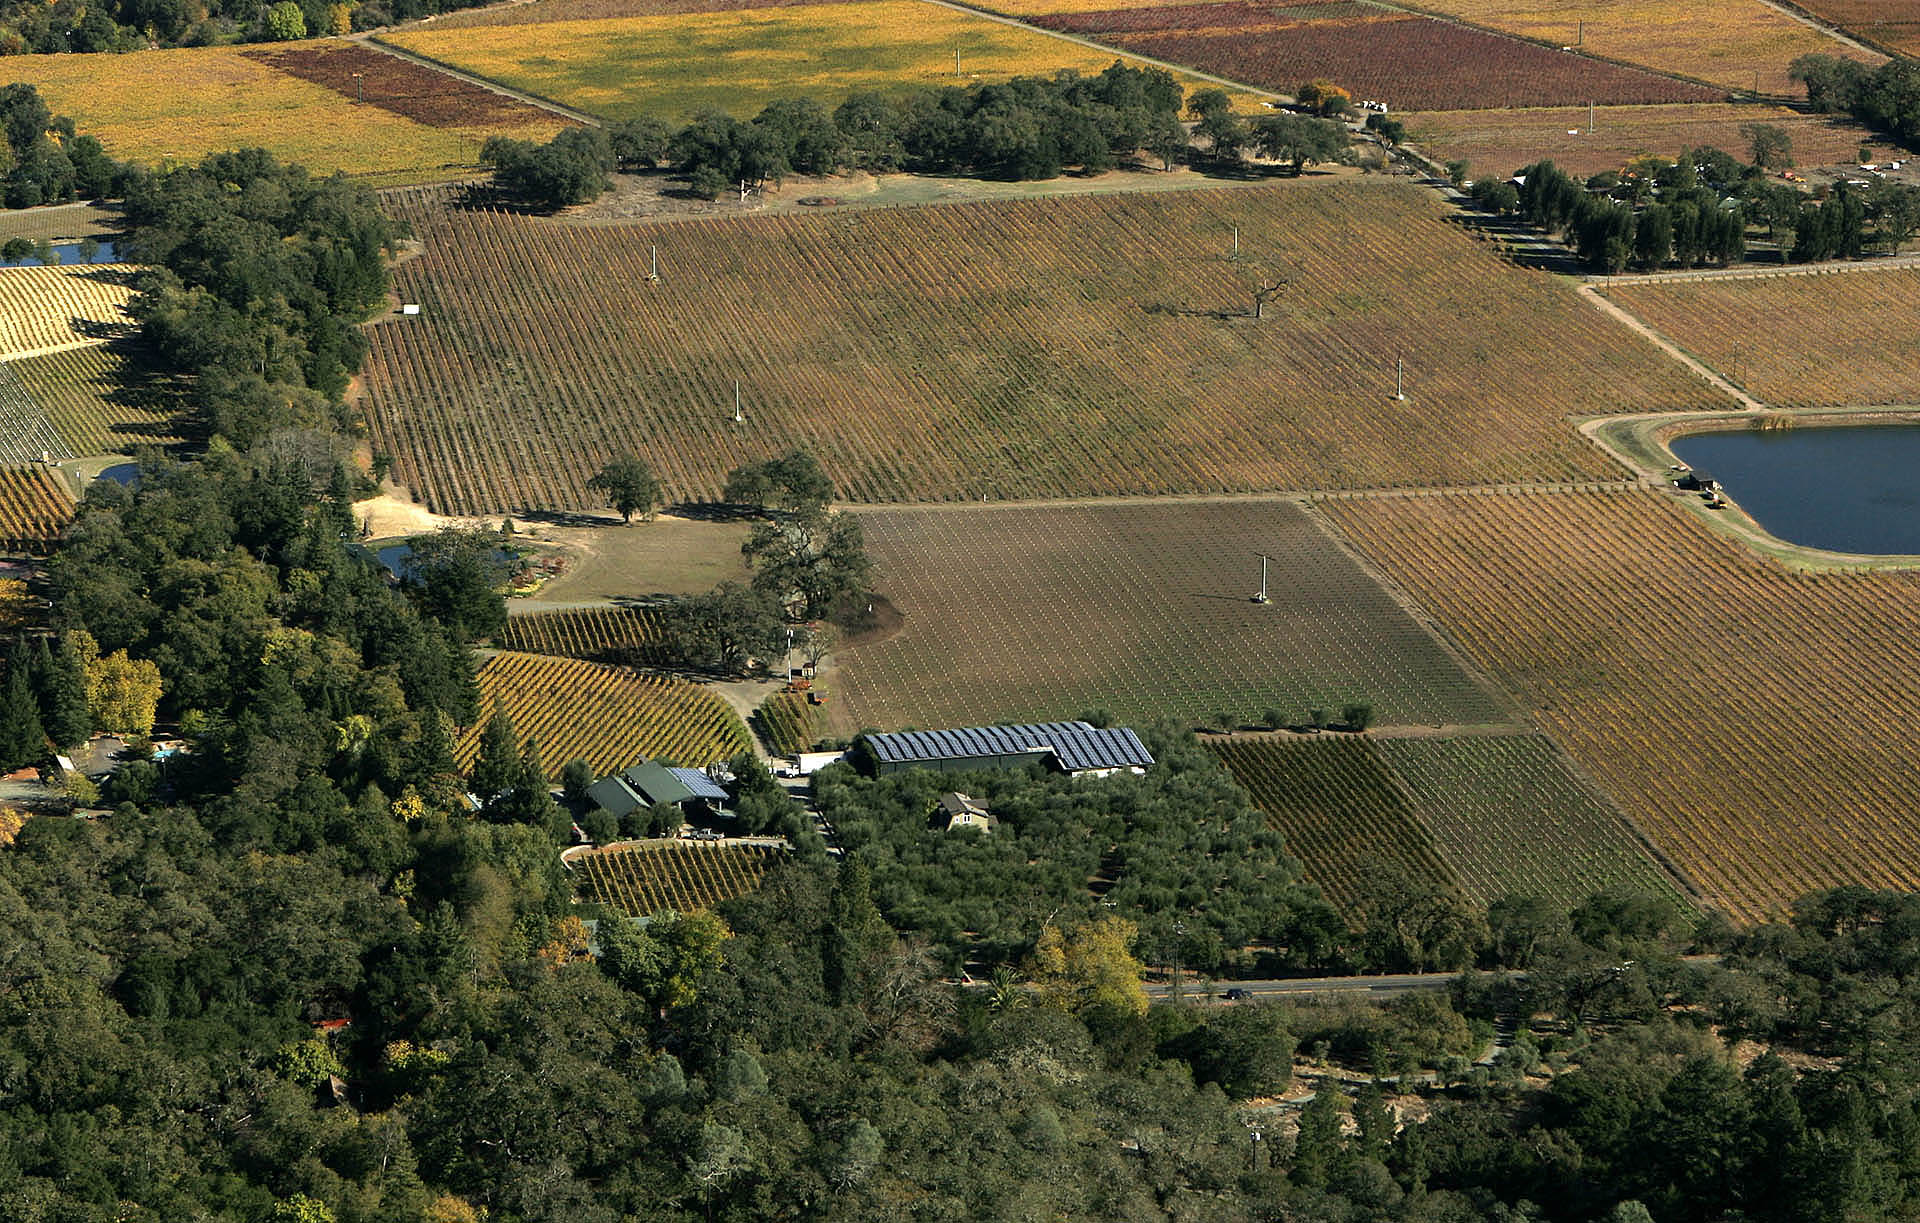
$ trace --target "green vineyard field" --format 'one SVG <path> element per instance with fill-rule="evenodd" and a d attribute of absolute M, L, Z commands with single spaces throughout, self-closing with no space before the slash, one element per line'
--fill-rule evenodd
<path fill-rule="evenodd" d="M 1309 742 L 1268 738 L 1211 738 L 1206 741 L 1287 841 L 1288 848 L 1306 866 L 1306 877 L 1344 911 L 1351 912 L 1367 870 L 1381 863 L 1455 887 L 1459 883 L 1373 740 L 1339 735 Z"/>
<path fill-rule="evenodd" d="M 777 755 L 792 756 L 811 748 L 820 735 L 820 727 L 814 710 L 804 695 L 796 693 L 774 693 L 759 706 L 755 716 L 758 730 L 770 749 Z"/>
<path fill-rule="evenodd" d="M 1353 541 L 1431 610 L 1465 651 L 1533 710 L 1534 717 L 1698 889 L 1703 899 L 1746 921 L 1779 911 L 1814 889 L 1845 884 L 1906 890 L 1920 881 L 1920 755 L 1911 730 L 1920 713 L 1920 573 L 1793 573 L 1718 535 L 1658 493 L 1620 491 L 1529 496 L 1482 494 L 1327 503 L 1323 508 Z"/>
<path fill-rule="evenodd" d="M 1458 876 L 1465 891 L 1483 904 L 1513 893 L 1542 897 L 1571 908 L 1597 890 L 1615 888 L 1682 898 L 1674 879 L 1652 856 L 1623 817 L 1569 770 L 1549 741 L 1540 735 L 1386 740 L 1380 742 L 1381 755 L 1404 784 L 1439 853 Z"/>
<path fill-rule="evenodd" d="M 1205 739 L 1305 863 L 1309 880 L 1320 885 L 1337 904 L 1348 907 L 1359 877 L 1376 860 L 1453 885 L 1482 905 L 1510 894 L 1537 896 L 1570 907 L 1601 889 L 1618 888 L 1685 901 L 1684 893 L 1619 815 L 1567 769 L 1552 745 L 1538 734 L 1445 739 L 1324 737 L 1311 740 L 1267 736 Z"/>

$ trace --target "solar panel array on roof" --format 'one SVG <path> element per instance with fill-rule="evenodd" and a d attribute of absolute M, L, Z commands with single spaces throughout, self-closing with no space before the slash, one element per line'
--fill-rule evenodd
<path fill-rule="evenodd" d="M 878 762 L 898 764 L 1025 754 L 1053 754 L 1063 768 L 1071 772 L 1110 768 L 1147 767 L 1154 763 L 1152 755 L 1131 728 L 1102 729 L 1077 721 L 869 735 L 867 742 Z"/>
<path fill-rule="evenodd" d="M 710 779 L 704 771 L 696 768 L 669 766 L 669 772 L 692 792 L 693 797 L 715 801 L 724 801 L 728 797 L 726 791 Z"/>

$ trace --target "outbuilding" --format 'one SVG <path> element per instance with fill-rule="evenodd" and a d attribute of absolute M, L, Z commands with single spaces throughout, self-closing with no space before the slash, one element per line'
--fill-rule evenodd
<path fill-rule="evenodd" d="M 869 734 L 863 737 L 857 757 L 879 776 L 915 767 L 958 772 L 988 768 L 1020 768 L 1037 762 L 1075 777 L 1102 777 L 1123 771 L 1142 773 L 1154 764 L 1154 757 L 1131 728 L 1097 728 L 1083 721 Z"/>

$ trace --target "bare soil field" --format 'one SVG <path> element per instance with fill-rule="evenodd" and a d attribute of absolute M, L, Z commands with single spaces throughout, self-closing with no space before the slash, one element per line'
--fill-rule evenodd
<path fill-rule="evenodd" d="M 1619 283 L 1608 288 L 1607 295 L 1697 358 L 1772 405 L 1803 407 L 1915 404 L 1920 397 L 1920 269 L 1840 265 L 1830 273 Z"/>
<path fill-rule="evenodd" d="M 1630 400 L 1651 410 L 1713 409 L 1724 401 L 1557 282 L 1500 259 L 1429 192 L 1388 178 L 1332 177 L 1256 187 L 598 227 L 451 206 L 447 193 L 405 192 L 401 210 L 427 248 L 395 269 L 398 292 L 424 313 L 371 327 L 366 406 L 375 446 L 396 456 L 395 475 L 439 513 L 468 514 L 597 506 L 584 483 L 610 455 L 632 449 L 653 464 L 675 502 L 714 499 L 731 468 L 804 444 L 822 461 L 846 500 L 935 501 L 1605 478 L 1615 469 L 1565 422 Z M 1251 318 L 1256 279 L 1287 278 L 1260 322 Z M 1394 400 L 1395 360 L 1404 358 L 1410 399 Z M 745 421 L 733 422 L 734 379 L 740 381 Z M 656 243 L 662 280 L 646 279 Z"/>
<path fill-rule="evenodd" d="M 837 653 L 828 712 L 843 733 L 871 725 L 891 729 L 1066 718 L 1098 706 L 1129 722 L 1168 716 L 1193 724 L 1211 724 L 1221 712 L 1250 725 L 1271 707 L 1302 723 L 1315 706 L 1337 713 L 1345 701 L 1372 701 L 1382 723 L 1491 723 L 1505 719 L 1505 706 L 1458 667 L 1418 623 L 1297 506 L 1284 500 L 1245 500 L 861 511 L 860 517 L 882 589 L 902 618 L 897 633 Z M 1272 557 L 1269 606 L 1254 604 L 1262 552 Z"/>
<path fill-rule="evenodd" d="M 1920 714 L 1920 690 L 1910 681 L 1920 663 L 1920 574 L 1793 574 L 1715 534 L 1658 492 L 1478 495 L 1329 502 L 1324 510 L 1358 547 L 1410 590 L 1473 659 L 1489 669 L 1700 887 L 1706 899 L 1747 920 L 1782 908 L 1809 890 L 1845 883 L 1904 889 L 1920 884 L 1920 752 L 1909 729 Z"/>

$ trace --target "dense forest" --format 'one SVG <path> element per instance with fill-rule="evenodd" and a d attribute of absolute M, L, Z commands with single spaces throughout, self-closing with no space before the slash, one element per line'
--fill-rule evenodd
<path fill-rule="evenodd" d="M 349 541 L 363 478 L 350 460 L 338 392 L 362 353 L 352 324 L 382 300 L 392 231 L 365 191 L 242 153 L 132 184 L 133 245 L 152 266 L 137 311 L 155 347 L 194 390 L 200 457 L 142 456 L 137 486 L 95 482 L 48 570 L 49 633 L 6 642 L 2 742 L 28 726 L 40 750 L 126 712 L 75 694 L 89 668 L 117 658 L 187 751 L 147 759 L 145 727 L 124 725 L 134 756 L 104 786 L 101 818 L 36 817 L 15 828 L 0 860 L 0 1217 L 25 1223 L 616 1223 L 638 1219 L 1531 1220 L 1870 1220 L 1911 1218 L 1920 1199 L 1920 1067 L 1914 1062 L 1920 899 L 1847 889 L 1807 899 L 1788 919 L 1742 933 L 1657 900 L 1600 894 L 1570 912 L 1519 896 L 1486 907 L 1383 873 L 1354 930 L 1335 918 L 1226 774 L 1180 730 L 1149 731 L 1162 765 L 1143 777 L 1076 783 L 1035 773 L 823 777 L 821 797 L 851 849 L 835 862 L 815 843 L 718 913 L 628 918 L 571 902 L 539 755 L 504 731 L 465 778 L 452 759 L 452 728 L 479 720 L 469 642 L 499 615 L 498 595 L 463 552 L 398 586 Z M 1192 975 L 1183 996 L 1148 1000 L 1144 960 L 1211 973 L 1478 964 L 1456 987 L 1383 1006 L 1221 1003 Z M 737 493 L 781 525 L 813 481 L 792 461 L 744 471 Z M 949 832 L 929 819 L 939 792 L 961 783 L 995 813 L 993 832 Z M 755 777 L 754 802 L 782 801 Z"/>

